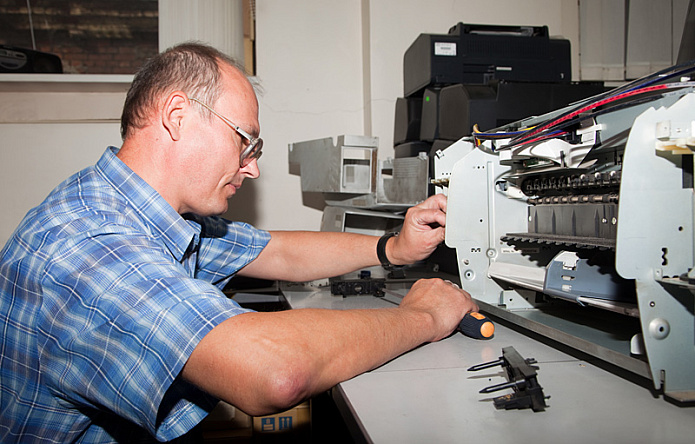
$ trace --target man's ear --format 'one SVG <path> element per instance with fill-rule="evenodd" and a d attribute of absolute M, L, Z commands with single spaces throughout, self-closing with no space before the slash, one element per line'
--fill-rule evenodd
<path fill-rule="evenodd" d="M 176 141 L 180 140 L 182 127 L 186 114 L 190 108 L 190 102 L 186 94 L 180 91 L 175 91 L 168 96 L 162 105 L 162 114 L 161 112 L 162 125 L 169 134 L 172 141 Z"/>

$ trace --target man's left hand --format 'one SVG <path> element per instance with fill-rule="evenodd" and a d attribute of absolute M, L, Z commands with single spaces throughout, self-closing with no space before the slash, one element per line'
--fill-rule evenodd
<path fill-rule="evenodd" d="M 445 235 L 446 213 L 447 198 L 442 194 L 437 194 L 430 197 L 423 202 L 409 209 L 406 214 L 404 223 L 400 234 L 391 241 L 387 247 L 387 256 L 392 263 L 400 265 L 413 263 L 429 257 L 440 243 L 444 241 Z"/>

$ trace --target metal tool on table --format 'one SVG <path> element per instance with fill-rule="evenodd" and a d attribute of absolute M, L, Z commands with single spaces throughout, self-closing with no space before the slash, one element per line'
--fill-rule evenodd
<path fill-rule="evenodd" d="M 337 277 L 329 279 L 331 294 L 336 295 L 340 295 L 344 297 L 359 295 L 371 295 L 377 297 L 383 297 L 386 280 L 383 278 L 372 278 L 370 270 L 361 270 L 358 278 L 351 278 Z"/>
<path fill-rule="evenodd" d="M 494 398 L 494 404 L 497 409 L 519 409 L 532 408 L 534 412 L 544 411 L 547 406 L 545 402 L 549 397 L 544 395 L 543 390 L 537 380 L 537 366 L 533 366 L 537 361 L 533 358 L 524 359 L 513 347 L 506 347 L 502 349 L 503 355 L 498 360 L 480 364 L 470 367 L 467 371 L 477 371 L 500 365 L 506 370 L 508 382 L 487 387 L 481 390 L 480 393 L 490 393 L 509 388 L 513 389 L 514 393 Z"/>

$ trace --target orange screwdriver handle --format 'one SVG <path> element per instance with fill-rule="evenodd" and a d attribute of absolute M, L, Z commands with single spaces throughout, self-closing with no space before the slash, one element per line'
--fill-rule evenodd
<path fill-rule="evenodd" d="M 459 330 L 467 336 L 477 339 L 489 339 L 494 335 L 495 327 L 493 323 L 485 316 L 477 312 L 470 312 L 465 315 L 459 324 Z"/>

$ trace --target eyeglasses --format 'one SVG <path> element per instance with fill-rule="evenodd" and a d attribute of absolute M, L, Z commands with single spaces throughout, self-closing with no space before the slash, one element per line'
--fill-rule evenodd
<path fill-rule="evenodd" d="M 203 102 L 195 98 L 189 98 L 190 101 L 195 101 L 223 121 L 245 139 L 246 139 L 247 143 L 246 147 L 241 152 L 239 162 L 241 168 L 243 168 L 250 164 L 254 159 L 258 160 L 262 154 L 263 139 L 254 137 L 245 131 L 228 119 Z"/>

